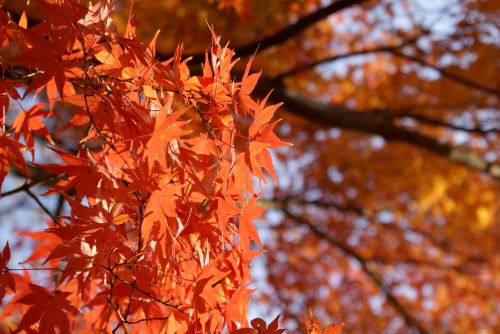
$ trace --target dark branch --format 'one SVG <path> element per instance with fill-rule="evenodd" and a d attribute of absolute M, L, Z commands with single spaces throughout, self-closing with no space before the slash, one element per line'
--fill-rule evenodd
<path fill-rule="evenodd" d="M 451 256 L 457 255 L 461 257 L 466 257 L 461 264 L 454 265 L 452 264 L 441 264 L 431 259 L 427 260 L 412 258 L 395 258 L 391 259 L 375 258 L 366 259 L 374 262 L 411 264 L 418 265 L 425 265 L 433 268 L 445 270 L 452 270 L 463 275 L 468 272 L 467 266 L 472 263 L 483 266 L 486 264 L 479 259 L 475 259 L 461 253 L 457 250 L 450 249 L 449 245 L 438 238 L 431 232 L 414 226 L 407 228 L 402 228 L 400 225 L 392 223 L 385 223 L 372 225 L 378 229 L 380 228 L 385 230 L 380 232 L 384 234 L 393 230 L 404 232 L 411 232 L 419 235 L 429 241 L 434 247 Z M 332 209 L 347 214 L 352 214 L 360 216 L 370 221 L 377 221 L 376 214 L 369 214 L 361 207 L 351 204 L 346 204 L 325 200 L 314 200 L 310 201 L 297 197 L 292 196 L 283 198 L 261 199 L 258 202 L 269 208 L 281 210 L 291 205 L 296 206 L 311 206 L 327 210 Z"/>
<path fill-rule="evenodd" d="M 320 9 L 300 19 L 294 24 L 287 27 L 269 36 L 257 41 L 251 42 L 245 45 L 235 48 L 236 55 L 243 57 L 249 56 L 258 50 L 262 51 L 285 42 L 299 34 L 318 22 L 333 14 L 367 1 L 368 0 L 338 0 L 330 5 Z M 205 53 L 199 53 L 195 54 L 185 54 L 186 57 L 192 57 L 192 61 L 196 63 L 200 63 L 204 61 L 205 57 Z M 171 56 L 167 56 L 166 58 L 171 58 Z"/>
<path fill-rule="evenodd" d="M 287 111 L 323 126 L 334 127 L 380 136 L 389 141 L 400 141 L 416 146 L 471 169 L 483 172 L 495 178 L 500 180 L 500 165 L 486 161 L 482 156 L 473 151 L 442 142 L 435 138 L 396 125 L 390 117 L 383 113 L 377 112 L 359 112 L 340 106 L 319 103 L 299 95 L 287 89 L 277 81 L 265 78 L 261 78 L 256 88 L 258 94 L 262 95 L 272 90 L 271 101 L 275 103 L 283 101 Z"/>
<path fill-rule="evenodd" d="M 145 295 L 149 298 L 159 303 L 171 308 L 174 308 L 183 313 L 185 312 L 179 307 L 179 305 L 172 304 L 168 301 L 164 301 L 154 296 L 147 291 L 144 290 L 137 286 L 136 282 L 134 279 L 133 283 L 128 282 L 117 275 L 113 270 L 113 268 L 104 266 L 105 265 L 101 265 L 101 267 L 109 272 L 114 278 L 122 283 L 127 285 L 131 287 L 135 284 L 135 290 Z"/>
<path fill-rule="evenodd" d="M 58 219 L 60 219 L 62 212 L 64 208 L 65 200 L 64 196 L 61 194 L 59 194 L 57 200 L 57 204 L 53 214 L 53 216 L 57 218 Z"/>
<path fill-rule="evenodd" d="M 55 224 L 60 226 L 60 222 L 40 200 L 29 188 L 24 189 L 24 190 L 37 204 L 52 220 Z"/>
<path fill-rule="evenodd" d="M 357 251 L 319 228 L 315 225 L 303 218 L 292 213 L 285 207 L 281 208 L 285 214 L 301 225 L 305 226 L 319 238 L 326 241 L 332 246 L 340 250 L 344 253 L 358 262 L 365 273 L 375 284 L 385 296 L 387 300 L 404 319 L 407 325 L 416 329 L 423 334 L 429 333 L 406 309 L 399 300 L 390 290 L 390 289 L 376 270 L 373 263 L 364 259 Z"/>
<path fill-rule="evenodd" d="M 285 204 L 290 205 L 311 205 L 327 209 L 334 209 L 341 212 L 346 213 L 350 213 L 362 216 L 366 216 L 363 210 L 363 208 L 352 205 L 339 203 L 330 201 L 320 200 L 316 200 L 308 201 L 300 198 L 290 197 L 279 199 L 259 199 L 258 202 L 261 203 L 267 207 L 273 208 L 277 208 L 281 209 Z"/>
<path fill-rule="evenodd" d="M 11 190 L 4 192 L 0 194 L 0 198 L 4 197 L 28 190 L 32 187 L 37 185 L 40 184 L 45 183 L 56 177 L 55 175 L 50 175 L 50 176 L 36 180 L 37 181 L 27 182 L 23 184 L 23 185 Z"/>

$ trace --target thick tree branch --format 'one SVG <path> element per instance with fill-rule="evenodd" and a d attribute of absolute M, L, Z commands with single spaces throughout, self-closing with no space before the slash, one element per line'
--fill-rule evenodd
<path fill-rule="evenodd" d="M 426 334 L 428 332 L 406 309 L 392 292 L 383 279 L 377 271 L 374 263 L 366 260 L 353 248 L 337 239 L 302 217 L 295 215 L 286 206 L 282 208 L 284 213 L 299 224 L 306 227 L 319 238 L 326 241 L 332 246 L 338 249 L 359 263 L 362 269 L 365 273 L 381 291 L 385 296 L 387 300 L 403 318 L 408 326 L 417 329 L 419 333 Z"/>
<path fill-rule="evenodd" d="M 272 90 L 271 102 L 283 102 L 287 111 L 324 126 L 333 127 L 381 136 L 388 141 L 401 141 L 426 150 L 471 169 L 483 172 L 495 178 L 500 180 L 500 165 L 488 162 L 478 153 L 442 142 L 435 138 L 395 125 L 391 119 L 379 112 L 357 112 L 344 107 L 319 103 L 306 98 L 288 90 L 278 82 L 265 78 L 261 78 L 257 87 L 257 93 L 262 95 Z"/>
<path fill-rule="evenodd" d="M 345 9 L 368 1 L 366 0 L 337 0 L 330 5 L 320 9 L 300 19 L 292 25 L 286 27 L 271 35 L 250 43 L 235 48 L 236 55 L 239 57 L 244 57 L 249 56 L 256 52 L 257 50 L 262 51 L 274 46 L 276 46 L 294 37 L 307 29 L 316 23 L 324 19 L 333 14 L 340 12 Z M 185 54 L 185 57 L 192 57 L 192 61 L 196 63 L 200 63 L 204 61 L 205 57 L 205 52 L 201 53 L 191 54 Z M 170 58 L 171 56 L 166 57 Z"/>

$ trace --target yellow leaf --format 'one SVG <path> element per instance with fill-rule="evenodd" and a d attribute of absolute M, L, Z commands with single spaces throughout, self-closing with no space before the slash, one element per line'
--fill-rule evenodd
<path fill-rule="evenodd" d="M 19 26 L 25 29 L 27 29 L 28 25 L 27 14 L 26 16 L 26 11 L 23 11 L 23 12 L 20 18 L 19 22 Z"/>
<path fill-rule="evenodd" d="M 479 227 L 480 229 L 484 229 L 491 225 L 492 221 L 492 216 L 489 209 L 483 206 L 480 206 L 476 211 L 476 215 L 478 219 Z"/>
<path fill-rule="evenodd" d="M 95 58 L 103 64 L 108 65 L 115 68 L 121 68 L 121 64 L 119 60 L 111 53 L 105 50 L 101 50 L 94 55 Z"/>
<path fill-rule="evenodd" d="M 156 99 L 157 97 L 156 91 L 150 86 L 148 85 L 144 85 L 143 88 L 144 93 L 145 97 L 152 98 L 152 99 Z"/>
<path fill-rule="evenodd" d="M 126 214 L 121 214 L 113 218 L 112 224 L 116 225 L 120 225 L 126 222 L 129 218 L 130 217 Z"/>

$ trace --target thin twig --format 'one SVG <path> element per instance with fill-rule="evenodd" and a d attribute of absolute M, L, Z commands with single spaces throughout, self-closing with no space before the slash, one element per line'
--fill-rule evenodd
<path fill-rule="evenodd" d="M 59 221 L 38 198 L 35 194 L 33 194 L 29 188 L 23 190 L 38 204 L 38 205 L 52 220 L 56 225 L 61 226 L 60 222 Z"/>
<path fill-rule="evenodd" d="M 44 183 L 58 176 L 54 175 L 51 175 L 48 177 L 44 178 L 34 181 L 24 183 L 23 185 L 19 187 L 5 192 L 0 194 L 0 198 L 15 194 L 21 192 L 28 190 L 32 187 L 39 184 Z"/>

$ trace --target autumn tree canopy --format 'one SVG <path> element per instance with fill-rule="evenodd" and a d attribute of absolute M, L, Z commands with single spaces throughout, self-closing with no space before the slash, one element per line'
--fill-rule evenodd
<path fill-rule="evenodd" d="M 344 322 L 346 333 L 493 333 L 500 325 L 499 295 L 500 181 L 500 78 L 499 74 L 500 8 L 497 1 L 423 0 L 276 0 L 186 0 L 93 2 L 70 0 L 24 2 L 4 0 L 0 12 L 1 115 L 0 164 L 2 232 L 0 266 L 0 296 L 3 300 L 2 326 L 16 332 L 87 332 L 216 333 L 224 330 L 237 333 L 278 333 L 282 327 L 290 333 L 336 333 L 342 325 L 321 325 Z"/>

